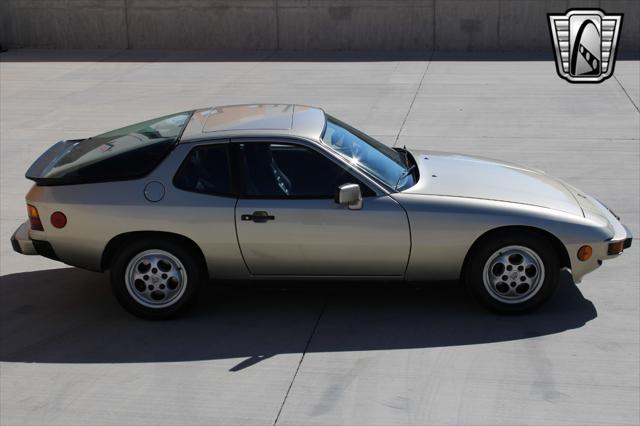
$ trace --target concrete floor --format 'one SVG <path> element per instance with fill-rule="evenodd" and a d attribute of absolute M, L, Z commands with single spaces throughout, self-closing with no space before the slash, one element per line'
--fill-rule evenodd
<path fill-rule="evenodd" d="M 0 424 L 7 424 L 569 424 L 640 424 L 640 253 L 637 246 L 590 275 L 577 287 L 566 274 L 554 299 L 536 313 L 515 317 L 496 316 L 479 308 L 456 286 L 438 285 L 421 289 L 380 286 L 365 288 L 318 285 L 281 289 L 277 282 L 268 287 L 209 287 L 193 311 L 177 321 L 152 323 L 138 320 L 122 311 L 110 294 L 106 277 L 39 258 L 13 254 L 8 240 L 12 232 L 25 217 L 24 196 L 31 183 L 22 177 L 29 164 L 50 144 L 64 138 L 84 137 L 147 118 L 213 104 L 256 102 L 292 102 L 318 105 L 389 144 L 483 155 L 543 169 L 604 200 L 639 236 L 640 232 L 640 61 L 618 61 L 614 78 L 598 85 L 571 85 L 559 78 L 550 59 L 492 56 L 258 53 L 225 55 L 201 52 L 84 51 L 10 51 L 0 55 L 0 194 L 1 198 L 0 369 Z"/>

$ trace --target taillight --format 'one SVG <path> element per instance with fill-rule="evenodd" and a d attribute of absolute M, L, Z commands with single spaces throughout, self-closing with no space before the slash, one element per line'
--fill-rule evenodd
<path fill-rule="evenodd" d="M 32 230 L 44 231 L 39 215 L 37 208 L 31 205 L 27 204 L 27 208 L 29 220 L 30 222 L 30 226 Z"/>
<path fill-rule="evenodd" d="M 63 228 L 67 223 L 67 219 L 63 212 L 57 211 L 51 215 L 50 220 L 52 225 L 56 228 Z"/>

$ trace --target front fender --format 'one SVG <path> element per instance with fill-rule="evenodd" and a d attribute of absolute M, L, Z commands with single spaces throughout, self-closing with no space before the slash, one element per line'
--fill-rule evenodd
<path fill-rule="evenodd" d="M 580 277 L 591 270 L 592 264 L 579 264 L 575 254 L 580 246 L 587 244 L 599 244 L 613 237 L 613 233 L 607 221 L 599 217 L 586 218 L 569 213 L 547 208 L 508 202 L 460 197 L 407 194 L 399 193 L 392 196 L 407 210 L 411 228 L 412 248 L 405 278 L 411 281 L 434 280 L 455 280 L 459 278 L 466 255 L 476 240 L 491 230 L 507 226 L 524 226 L 545 231 L 557 237 L 567 250 L 571 264 L 571 269 Z M 597 268 L 597 260 L 594 255 L 594 261 Z"/>

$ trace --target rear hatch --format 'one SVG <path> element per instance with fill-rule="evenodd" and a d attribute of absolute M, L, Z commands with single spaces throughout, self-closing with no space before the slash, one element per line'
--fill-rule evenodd
<path fill-rule="evenodd" d="M 31 166 L 25 176 L 40 185 L 62 185 L 130 179 L 141 177 L 151 172 L 176 144 L 192 112 L 184 112 L 136 124 L 86 139 L 60 141 L 43 153 Z"/>

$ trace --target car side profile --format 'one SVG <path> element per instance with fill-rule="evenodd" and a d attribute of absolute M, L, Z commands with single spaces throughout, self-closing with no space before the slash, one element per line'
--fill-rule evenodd
<path fill-rule="evenodd" d="M 566 183 L 539 170 L 467 155 L 389 147 L 316 108 L 289 104 L 257 104 L 213 107 L 178 113 L 85 139 L 58 142 L 38 158 L 25 175 L 35 183 L 26 196 L 28 219 L 12 236 L 13 250 L 26 255 L 41 255 L 91 271 L 109 271 L 115 296 L 128 311 L 145 318 L 167 318 L 182 311 L 194 300 L 199 285 L 205 280 L 342 279 L 396 280 L 409 282 L 462 280 L 480 303 L 502 313 L 521 313 L 538 307 L 554 293 L 561 269 L 569 269 L 576 283 L 606 260 L 617 256 L 632 244 L 632 234 L 604 204 Z"/>

